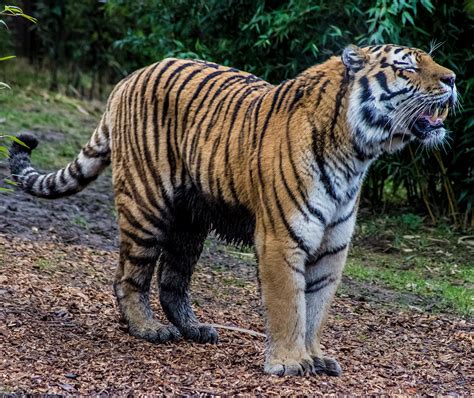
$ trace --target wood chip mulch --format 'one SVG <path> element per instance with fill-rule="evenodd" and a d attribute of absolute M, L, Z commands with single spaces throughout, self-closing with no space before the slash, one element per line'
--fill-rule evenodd
<path fill-rule="evenodd" d="M 114 252 L 45 242 L 31 242 L 0 234 L 0 393 L 101 394 L 148 394 L 217 395 L 370 394 L 473 395 L 473 324 L 466 320 L 447 315 L 433 315 L 360 301 L 340 296 L 333 307 L 324 338 L 327 353 L 339 359 L 345 373 L 337 379 L 326 376 L 282 378 L 266 376 L 262 371 L 264 342 L 262 337 L 229 330 L 219 330 L 220 342 L 216 346 L 192 344 L 184 341 L 163 345 L 155 345 L 130 337 L 119 322 L 111 286 L 118 255 Z M 257 281 L 239 276 L 231 267 L 213 267 L 204 259 L 194 277 L 192 293 L 194 306 L 198 315 L 203 321 L 264 332 Z M 159 314 L 156 298 L 153 305 Z"/>

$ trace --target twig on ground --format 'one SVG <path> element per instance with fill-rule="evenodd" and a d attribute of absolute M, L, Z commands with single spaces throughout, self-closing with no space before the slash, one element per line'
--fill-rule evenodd
<path fill-rule="evenodd" d="M 251 330 L 233 326 L 222 325 L 216 324 L 209 325 L 219 329 L 225 329 L 229 330 L 248 334 L 257 337 L 261 337 L 266 338 L 266 335 L 262 333 Z"/>

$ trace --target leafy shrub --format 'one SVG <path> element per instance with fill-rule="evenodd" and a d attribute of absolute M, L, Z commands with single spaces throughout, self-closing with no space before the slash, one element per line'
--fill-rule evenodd
<path fill-rule="evenodd" d="M 138 68 L 169 56 L 206 59 L 247 70 L 276 83 L 293 76 L 308 67 L 338 53 L 349 43 L 363 45 L 391 42 L 430 50 L 430 43 L 436 38 L 442 45 L 432 54 L 438 62 L 453 69 L 458 76 L 457 85 L 464 99 L 464 108 L 450 117 L 448 126 L 453 132 L 447 146 L 427 153 L 412 145 L 401 153 L 383 158 L 374 165 L 366 181 L 364 196 L 374 208 L 380 208 L 393 197 L 402 195 L 413 210 L 424 213 L 434 222 L 448 216 L 454 226 L 465 228 L 474 227 L 473 207 L 474 203 L 474 98 L 472 68 L 473 55 L 470 34 L 474 12 L 474 0 L 412 0 L 290 0 L 285 2 L 269 0 L 102 0 L 67 1 L 59 0 L 39 0 L 32 3 L 36 14 L 43 21 L 36 33 L 39 42 L 35 53 L 52 71 L 51 87 L 58 86 L 57 70 L 69 71 L 64 86 L 78 88 L 83 94 L 85 85 L 93 95 L 102 82 L 114 81 Z"/>

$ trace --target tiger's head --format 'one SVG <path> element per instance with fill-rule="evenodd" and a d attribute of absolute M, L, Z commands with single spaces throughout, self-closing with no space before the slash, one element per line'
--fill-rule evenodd
<path fill-rule="evenodd" d="M 348 122 L 361 150 L 367 152 L 392 152 L 401 148 L 408 142 L 417 140 L 428 147 L 442 143 L 446 134 L 444 123 L 449 111 L 457 102 L 457 93 L 455 83 L 455 74 L 450 70 L 436 63 L 429 54 L 418 49 L 392 45 L 380 45 L 362 48 L 350 46 L 343 51 L 342 60 L 348 76 L 353 82 L 349 97 Z"/>

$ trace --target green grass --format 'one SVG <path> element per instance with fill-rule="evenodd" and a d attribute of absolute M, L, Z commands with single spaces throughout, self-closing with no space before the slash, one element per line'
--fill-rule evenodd
<path fill-rule="evenodd" d="M 72 219 L 72 223 L 80 227 L 82 227 L 88 230 L 89 229 L 89 225 L 86 219 L 82 216 L 76 216 Z"/>
<path fill-rule="evenodd" d="M 22 131 L 28 130 L 34 132 L 41 131 L 53 133 L 57 138 L 50 142 L 40 142 L 38 149 L 33 152 L 33 161 L 40 167 L 55 168 L 62 167 L 74 158 L 78 151 L 92 133 L 94 128 L 94 120 L 98 120 L 100 116 L 85 115 L 77 108 L 82 106 L 81 101 L 69 99 L 58 94 L 46 97 L 32 89 L 27 88 L 20 91 L 4 90 L 0 91 L 0 131 L 5 134 L 15 135 Z"/>
<path fill-rule="evenodd" d="M 409 213 L 401 215 L 362 219 L 360 222 L 346 268 L 345 274 L 355 280 L 380 285 L 404 293 L 414 294 L 423 299 L 432 310 L 453 312 L 466 316 L 472 316 L 474 305 L 474 266 L 472 246 L 462 242 L 459 235 L 442 225 L 435 228 L 426 226 L 419 216 Z"/>
<path fill-rule="evenodd" d="M 37 268 L 42 271 L 48 270 L 56 268 L 56 264 L 50 260 L 42 258 L 40 258 L 36 260 L 33 266 L 33 267 Z"/>
<path fill-rule="evenodd" d="M 54 135 L 55 139 L 48 142 L 41 142 L 41 134 L 39 148 L 34 151 L 32 156 L 33 162 L 41 168 L 54 169 L 63 166 L 73 159 L 83 145 L 87 142 L 100 118 L 102 104 L 96 102 L 92 104 L 88 102 L 66 96 L 60 93 L 50 93 L 44 86 L 44 78 L 38 76 L 31 68 L 19 61 L 3 62 L 0 66 L 0 80 L 7 81 L 12 88 L 0 90 L 0 135 L 16 135 L 22 131 L 41 132 Z M 17 71 L 21 66 L 21 74 Z"/>

